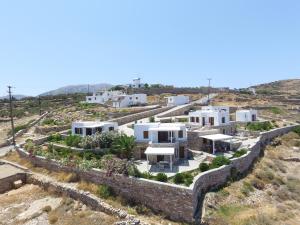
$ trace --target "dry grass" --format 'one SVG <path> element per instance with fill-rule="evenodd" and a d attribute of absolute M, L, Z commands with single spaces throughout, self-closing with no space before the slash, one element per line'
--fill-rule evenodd
<path fill-rule="evenodd" d="M 213 198 L 216 203 L 216 209 L 207 209 L 205 219 L 211 225 L 223 224 L 238 225 L 242 224 L 251 225 L 261 224 L 263 225 L 300 224 L 300 176 L 299 172 L 300 167 L 299 163 L 290 163 L 281 159 L 290 155 L 300 157 L 300 151 L 293 151 L 291 140 L 299 140 L 300 138 L 293 133 L 290 133 L 280 138 L 282 144 L 277 146 L 268 146 L 265 151 L 265 155 L 255 166 L 251 174 L 241 180 L 230 185 L 218 192 Z"/>

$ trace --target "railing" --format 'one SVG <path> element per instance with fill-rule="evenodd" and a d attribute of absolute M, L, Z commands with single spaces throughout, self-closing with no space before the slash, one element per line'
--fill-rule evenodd
<path fill-rule="evenodd" d="M 171 147 L 176 148 L 179 144 L 179 142 L 178 141 L 171 143 L 158 143 L 156 142 L 154 143 L 150 141 L 149 144 L 150 147 Z"/>

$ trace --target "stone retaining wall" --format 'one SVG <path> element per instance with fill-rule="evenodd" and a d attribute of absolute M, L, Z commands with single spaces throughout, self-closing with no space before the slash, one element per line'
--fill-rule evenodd
<path fill-rule="evenodd" d="M 39 134 L 43 134 L 44 135 L 50 132 L 58 132 L 63 131 L 69 129 L 71 129 L 71 126 L 69 125 L 65 125 L 61 126 L 38 126 L 35 128 L 35 132 Z"/>
<path fill-rule="evenodd" d="M 192 104 L 188 104 L 186 105 L 181 107 L 177 109 L 173 110 L 169 112 L 166 112 L 158 116 L 159 118 L 166 117 L 172 117 L 182 115 L 187 111 L 191 110 L 189 109 L 194 105 Z"/>
<path fill-rule="evenodd" d="M 237 172 L 241 174 L 246 174 L 260 154 L 264 146 L 271 142 L 274 138 L 287 133 L 291 131 L 296 125 L 294 126 L 284 127 L 261 133 L 260 137 L 258 137 L 256 142 L 251 146 L 249 147 L 249 151 L 244 155 L 238 158 L 231 159 L 231 164 L 207 171 L 200 174 L 194 178 L 194 182 L 190 187 L 193 188 L 194 220 L 200 220 L 202 216 L 202 209 L 203 201 L 204 197 L 207 192 L 215 189 L 226 184 L 229 178 L 230 178 Z"/>
<path fill-rule="evenodd" d="M 161 107 L 163 108 L 159 108 L 146 111 L 129 115 L 127 116 L 122 117 L 109 120 L 111 122 L 117 122 L 119 126 L 124 124 L 128 123 L 145 118 L 150 117 L 168 110 L 172 108 L 173 107 Z"/>
<path fill-rule="evenodd" d="M 186 187 L 149 180 L 140 178 L 128 177 L 116 174 L 108 176 L 106 172 L 98 169 L 94 169 L 87 171 L 80 170 L 76 168 L 64 166 L 52 160 L 48 160 L 43 157 L 36 156 L 31 158 L 28 153 L 18 146 L 17 151 L 21 157 L 25 157 L 36 166 L 45 168 L 51 171 L 76 173 L 80 179 L 98 184 L 104 184 L 110 186 L 116 194 L 120 195 L 129 200 L 138 203 L 143 204 L 150 208 L 156 212 L 161 212 L 168 216 L 170 219 L 188 222 L 192 222 L 193 204 L 193 193 L 191 189 Z"/>
<path fill-rule="evenodd" d="M 13 189 L 14 187 L 13 183 L 16 181 L 21 180 L 22 180 L 23 183 L 26 182 L 26 174 L 24 173 L 19 173 L 14 175 L 13 175 L 9 177 L 4 178 L 0 180 L 0 194 L 1 194 Z"/>

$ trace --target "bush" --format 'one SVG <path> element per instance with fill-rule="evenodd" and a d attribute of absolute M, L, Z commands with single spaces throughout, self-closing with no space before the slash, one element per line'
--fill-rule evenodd
<path fill-rule="evenodd" d="M 233 158 L 237 158 L 241 156 L 246 154 L 247 153 L 247 149 L 241 149 L 235 152 L 234 153 L 232 157 Z"/>
<path fill-rule="evenodd" d="M 158 173 L 156 177 L 156 180 L 162 182 L 167 182 L 167 178 L 168 179 L 166 174 L 164 173 Z"/>
<path fill-rule="evenodd" d="M 179 184 L 184 183 L 184 179 L 185 181 L 184 176 L 182 173 L 177 173 L 174 177 L 173 179 L 175 184 Z"/>
<path fill-rule="evenodd" d="M 268 131 L 274 128 L 274 127 L 271 122 L 267 121 L 263 122 L 252 122 L 247 124 L 246 127 L 248 130 L 255 131 Z"/>
<path fill-rule="evenodd" d="M 62 140 L 62 137 L 60 133 L 53 133 L 55 134 L 51 134 L 48 138 L 48 141 L 51 142 L 57 142 Z"/>
<path fill-rule="evenodd" d="M 250 182 L 252 186 L 259 190 L 263 190 L 265 188 L 265 184 L 260 180 L 256 178 L 255 178 L 250 181 Z"/>
<path fill-rule="evenodd" d="M 244 180 L 243 185 L 240 190 L 245 196 L 249 196 L 250 192 L 253 192 L 254 190 L 254 189 L 251 184 L 245 181 Z"/>
<path fill-rule="evenodd" d="M 156 122 L 155 121 L 155 117 L 153 116 L 152 116 L 149 118 L 149 122 L 152 123 Z"/>
<path fill-rule="evenodd" d="M 105 199 L 109 198 L 110 197 L 114 196 L 114 193 L 112 188 L 106 185 L 99 185 L 98 187 L 97 194 L 101 197 Z"/>
<path fill-rule="evenodd" d="M 211 164 L 210 165 L 210 169 L 216 168 L 220 167 L 224 165 L 228 165 L 230 164 L 230 160 L 227 158 L 223 156 L 218 156 L 213 159 Z"/>
<path fill-rule="evenodd" d="M 208 164 L 203 162 L 204 163 L 200 163 L 199 168 L 200 171 L 203 172 L 209 170 L 209 165 Z"/>
<path fill-rule="evenodd" d="M 186 186 L 190 186 L 193 182 L 193 177 L 188 177 L 184 180 L 186 181 L 184 182 Z"/>
<path fill-rule="evenodd" d="M 295 129 L 294 127 L 292 131 L 298 134 L 299 136 L 300 134 L 300 126 L 296 126 Z"/>
<path fill-rule="evenodd" d="M 82 137 L 81 137 L 77 135 L 70 135 L 68 136 L 64 139 L 64 140 L 67 146 L 75 147 L 79 147 L 79 143 L 81 142 Z"/>

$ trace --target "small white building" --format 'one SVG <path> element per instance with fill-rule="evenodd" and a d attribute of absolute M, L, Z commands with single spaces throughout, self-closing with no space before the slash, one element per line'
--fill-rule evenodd
<path fill-rule="evenodd" d="M 187 142 L 187 129 L 184 123 L 139 123 L 134 125 L 134 134 L 135 138 L 138 143 L 147 143 L 148 147 L 141 152 L 141 155 L 145 155 L 148 163 L 152 163 L 167 162 L 170 166 L 171 172 L 172 170 L 173 162 L 181 158 L 183 159 L 187 157 L 186 140 Z"/>
<path fill-rule="evenodd" d="M 83 136 L 93 135 L 98 132 L 100 133 L 104 132 L 113 131 L 118 129 L 118 124 L 114 122 L 110 122 L 104 121 L 101 122 L 97 121 L 77 121 L 72 123 L 72 134 L 75 135 L 79 135 L 85 137 Z"/>
<path fill-rule="evenodd" d="M 256 121 L 257 119 L 257 110 L 250 109 L 248 110 L 237 110 L 236 113 L 236 121 L 243 122 L 249 122 Z"/>
<path fill-rule="evenodd" d="M 188 104 L 190 100 L 189 101 L 189 96 L 182 95 L 179 95 L 175 96 L 171 96 L 165 97 L 167 100 L 167 106 L 177 106 L 181 105 Z"/>
<path fill-rule="evenodd" d="M 191 123 L 198 124 L 201 126 L 218 126 L 227 125 L 230 123 L 229 108 L 230 107 L 224 106 L 206 106 L 199 110 L 189 113 L 189 122 Z"/>
<path fill-rule="evenodd" d="M 113 105 L 113 107 L 118 108 L 123 108 L 132 106 L 145 105 L 147 104 L 147 95 L 145 94 L 136 94 L 128 95 L 125 94 L 116 96 L 112 99 Z"/>
<path fill-rule="evenodd" d="M 141 83 L 141 78 L 134 78 L 132 84 L 129 85 L 130 87 L 135 88 L 143 88 L 144 86 L 145 85 Z"/>
<path fill-rule="evenodd" d="M 94 93 L 93 94 L 92 96 L 86 96 L 86 103 L 91 103 L 104 104 L 108 101 L 115 97 L 116 96 L 123 94 L 123 92 L 119 91 L 102 91 Z"/>

